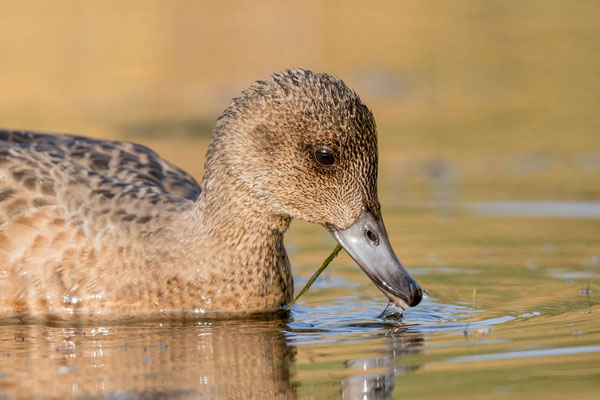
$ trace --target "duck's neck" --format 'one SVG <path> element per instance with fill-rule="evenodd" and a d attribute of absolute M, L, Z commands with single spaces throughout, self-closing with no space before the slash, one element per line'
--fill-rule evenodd
<path fill-rule="evenodd" d="M 286 303 L 291 299 L 293 288 L 291 273 L 283 242 L 283 236 L 290 223 L 290 217 L 266 212 L 260 201 L 253 201 L 235 190 L 226 181 L 214 187 L 204 185 L 203 190 L 190 213 L 185 216 L 183 221 L 179 221 L 180 229 L 175 233 L 188 263 L 188 280 L 197 286 L 198 295 L 204 300 L 199 307 L 210 310 L 226 310 L 271 311 Z"/>
<path fill-rule="evenodd" d="M 250 198 L 242 193 L 221 187 L 212 189 L 204 189 L 195 205 L 195 219 L 199 222 L 198 226 L 206 236 L 203 240 L 207 240 L 216 246 L 229 249 L 238 257 L 257 257 L 250 250 L 269 248 L 283 244 L 283 235 L 290 223 L 290 217 L 283 215 L 268 212 L 261 202 Z"/>

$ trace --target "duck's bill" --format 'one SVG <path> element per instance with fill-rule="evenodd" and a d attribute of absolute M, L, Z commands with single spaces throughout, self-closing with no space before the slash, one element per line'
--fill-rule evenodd
<path fill-rule="evenodd" d="M 375 217 L 367 208 L 363 207 L 361 214 L 355 222 L 347 229 L 339 229 L 331 225 L 328 228 L 338 242 L 349 254 L 383 293 L 396 305 L 404 309 L 415 306 L 422 300 L 422 289 L 404 268 L 396 256 L 391 246 L 382 220 Z"/>

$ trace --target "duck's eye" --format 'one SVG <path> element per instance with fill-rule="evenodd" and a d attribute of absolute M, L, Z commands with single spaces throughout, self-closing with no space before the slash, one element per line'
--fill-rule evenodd
<path fill-rule="evenodd" d="M 334 164 L 335 162 L 335 156 L 329 151 L 325 149 L 317 149 L 314 153 L 315 158 L 319 164 L 320 164 L 324 166 L 330 166 Z"/>

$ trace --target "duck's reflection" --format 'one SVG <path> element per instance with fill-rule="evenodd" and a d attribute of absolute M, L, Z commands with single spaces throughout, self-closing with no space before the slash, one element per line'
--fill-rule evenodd
<path fill-rule="evenodd" d="M 370 358 L 348 360 L 345 364 L 351 374 L 341 380 L 341 398 L 346 399 L 390 399 L 395 386 L 396 376 L 417 370 L 420 365 L 399 365 L 399 359 L 405 355 L 419 352 L 424 339 L 422 334 L 415 332 L 409 332 L 405 326 L 393 326 L 385 328 L 384 337 L 384 345 L 379 356 Z M 374 336 L 373 339 L 380 339 L 381 337 Z"/>
<path fill-rule="evenodd" d="M 34 325 L 16 325 L 0 326 L 0 398 L 75 397 L 96 397 L 121 399 L 152 398 L 245 398 L 296 398 L 295 387 L 290 381 L 290 366 L 295 356 L 295 347 L 286 342 L 284 331 L 285 321 L 278 319 L 243 321 L 215 321 L 188 323 L 151 323 L 107 326 L 53 327 Z"/>
<path fill-rule="evenodd" d="M 267 319 L 191 322 L 140 322 L 124 324 L 84 325 L 75 327 L 34 325 L 0 325 L 0 399 L 25 398 L 99 398 L 122 399 L 155 398 L 209 398 L 213 399 L 258 398 L 296 398 L 297 377 L 291 377 L 296 357 L 296 346 L 285 336 L 289 331 L 289 320 L 274 317 Z M 378 399 L 391 397 L 397 376 L 419 368 L 399 360 L 406 355 L 420 351 L 424 336 L 397 325 L 389 325 L 383 330 L 377 326 L 368 325 L 367 330 L 381 331 L 381 335 L 367 335 L 363 340 L 374 340 L 382 346 L 380 351 L 375 350 L 371 358 L 355 359 L 346 362 L 347 373 L 341 379 L 340 397 L 347 399 Z"/>

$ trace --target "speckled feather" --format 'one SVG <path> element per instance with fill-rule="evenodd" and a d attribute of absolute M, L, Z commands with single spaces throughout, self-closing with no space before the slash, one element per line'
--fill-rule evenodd
<path fill-rule="evenodd" d="M 377 138 L 372 114 L 353 91 L 335 77 L 303 70 L 290 70 L 258 82 L 230 104 L 218 121 L 205 163 L 205 176 L 199 186 L 192 177 L 141 145 L 74 136 L 0 130 L 0 317 L 72 318 L 79 316 L 150 316 L 192 314 L 272 312 L 291 301 L 293 286 L 289 263 L 282 238 L 293 216 L 326 226 L 348 227 L 357 218 L 363 204 L 379 215 L 376 186 L 377 170 Z M 324 147 L 336 156 L 336 164 L 328 167 L 316 163 L 313 150 Z"/>

